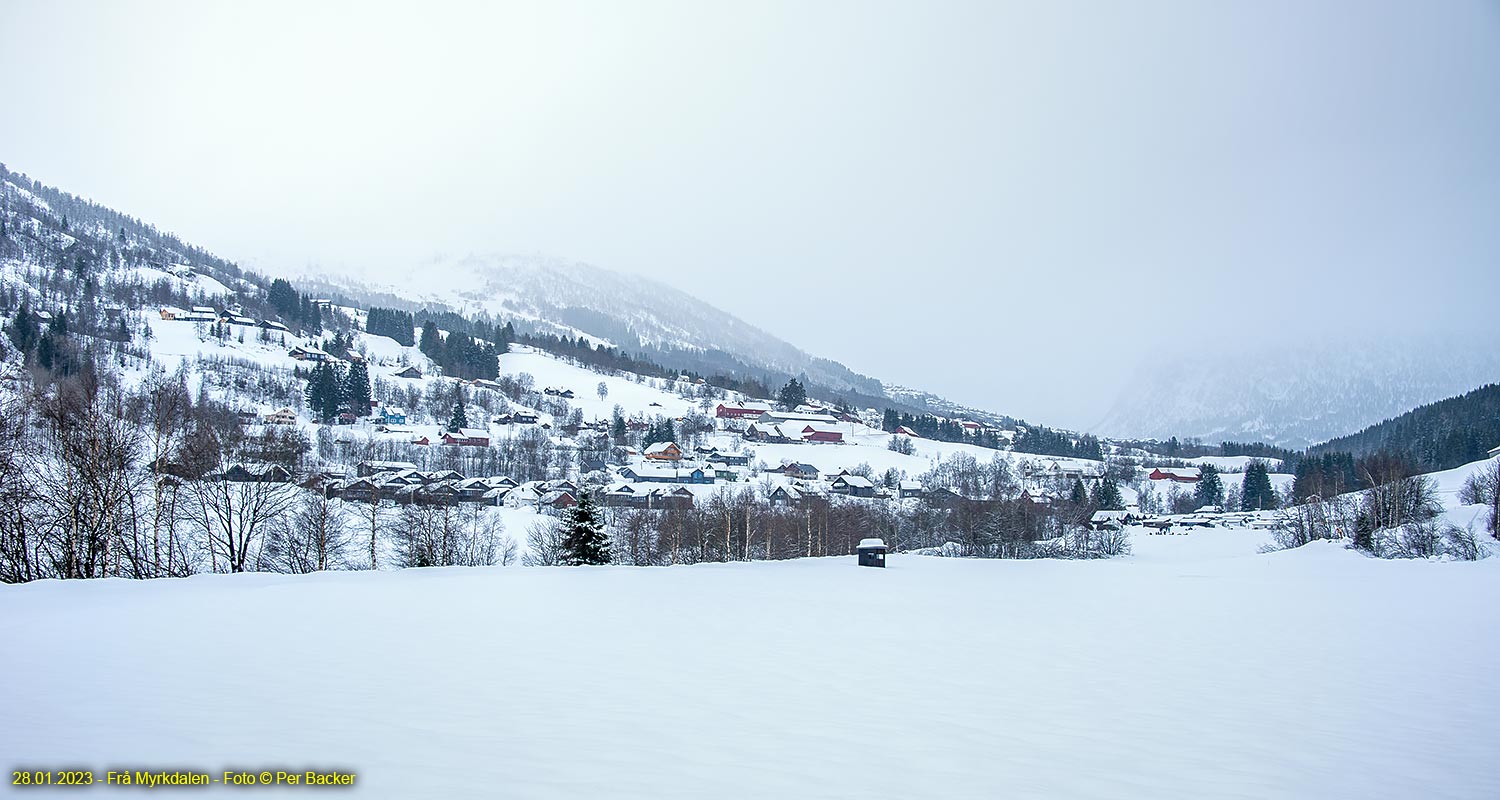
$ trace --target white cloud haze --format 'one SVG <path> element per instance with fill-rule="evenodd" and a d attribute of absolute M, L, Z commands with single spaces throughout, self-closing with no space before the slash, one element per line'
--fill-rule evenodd
<path fill-rule="evenodd" d="M 1500 265 L 1500 5 L 1479 2 L 1011 3 L 641 3 L 427 4 L 8 2 L 1 6 L 0 157 L 12 168 L 157 224 L 239 263 L 279 275 L 315 269 L 386 279 L 438 253 L 539 252 L 659 278 L 806 348 L 873 375 L 1052 424 L 1091 425 L 1144 354 L 1248 335 L 1278 336 L 1297 325 L 1344 326 L 1378 339 L 1387 329 L 1493 330 Z"/>

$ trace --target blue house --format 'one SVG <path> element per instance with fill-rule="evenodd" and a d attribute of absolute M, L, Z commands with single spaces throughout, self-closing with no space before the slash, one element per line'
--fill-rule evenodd
<path fill-rule="evenodd" d="M 406 424 L 406 416 L 404 410 L 399 408 L 382 408 L 381 415 L 384 420 L 385 424 Z"/>

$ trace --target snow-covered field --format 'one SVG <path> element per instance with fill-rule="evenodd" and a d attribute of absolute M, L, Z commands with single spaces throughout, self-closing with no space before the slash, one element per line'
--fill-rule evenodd
<path fill-rule="evenodd" d="M 1175 536 L 1135 536 L 1135 556 L 1104 562 L 986 561 L 894 556 L 887 570 L 858 569 L 851 558 L 669 568 L 462 568 L 296 576 L 242 575 L 139 582 L 107 580 L 0 587 L 0 748 L 7 765 L 293 768 L 340 767 L 358 772 L 356 793 L 374 797 L 635 797 L 1500 798 L 1500 685 L 1493 611 L 1500 602 L 1500 558 L 1476 563 L 1394 562 L 1365 558 L 1331 544 L 1260 555 L 1261 532 L 1216 529 Z"/>

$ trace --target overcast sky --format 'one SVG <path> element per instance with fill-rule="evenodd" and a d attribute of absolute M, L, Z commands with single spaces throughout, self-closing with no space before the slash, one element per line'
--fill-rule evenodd
<path fill-rule="evenodd" d="M 1389 321 L 1429 329 L 1487 325 L 1491 348 L 1500 282 L 1500 2 L 912 2 L 431 4 L 29 2 L 0 2 L 0 162 L 149 221 L 243 264 L 279 275 L 315 269 L 388 278 L 437 253 L 544 253 L 661 279 L 853 369 L 1003 412 L 1083 428 L 1098 420 L 1133 368 L 1174 348 L 1208 348 L 1318 319 L 1378 339 Z"/>

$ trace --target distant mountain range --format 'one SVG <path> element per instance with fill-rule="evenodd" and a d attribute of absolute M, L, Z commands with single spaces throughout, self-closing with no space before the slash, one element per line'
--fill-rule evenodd
<path fill-rule="evenodd" d="M 409 286 L 372 286 L 344 277 L 308 277 L 298 281 L 304 290 L 357 304 L 409 309 L 442 307 L 468 314 L 487 314 L 524 332 L 560 335 L 606 343 L 674 369 L 755 379 L 774 389 L 793 377 L 803 378 L 812 396 L 853 405 L 966 418 L 1003 426 L 1015 421 L 1003 414 L 967 407 L 919 389 L 887 384 L 804 350 L 671 286 L 573 261 L 535 256 L 469 256 L 414 266 Z M 1405 411 L 1500 379 L 1500 350 L 1467 343 L 1411 340 L 1392 347 L 1357 343 L 1279 350 L 1252 356 L 1200 358 L 1144 371 L 1125 387 L 1112 411 L 1093 431 L 1107 436 L 1262 441 L 1296 449 L 1350 433 Z M 0 256 L 39 264 L 140 263 L 163 267 L 189 265 L 249 303 L 263 303 L 268 280 L 142 221 L 0 167 L 0 216 L 9 227 L 0 238 Z"/>
<path fill-rule="evenodd" d="M 1196 437 L 1204 441 L 1261 441 L 1296 449 L 1345 435 L 1427 403 L 1459 394 L 1500 378 L 1500 350 L 1433 337 L 1378 344 L 1351 341 L 1240 355 L 1185 359 L 1141 371 L 1125 388 L 1113 409 L 1096 429 L 1104 435 L 1151 437 Z"/>

